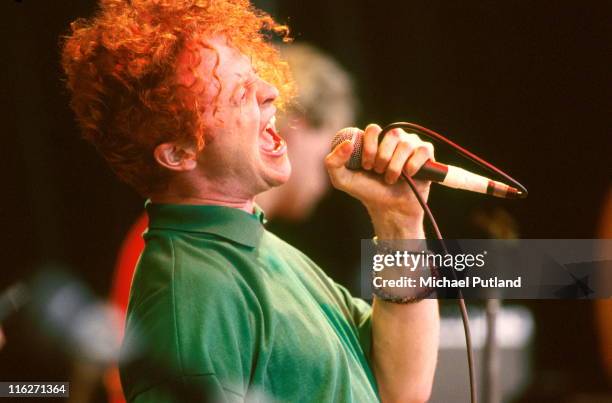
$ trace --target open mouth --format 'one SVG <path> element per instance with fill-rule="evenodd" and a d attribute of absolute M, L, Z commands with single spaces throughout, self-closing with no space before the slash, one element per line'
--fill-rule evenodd
<path fill-rule="evenodd" d="M 262 150 L 267 154 L 274 156 L 279 156 L 285 153 L 286 149 L 286 144 L 284 140 L 278 133 L 275 126 L 275 117 L 273 116 L 267 124 L 263 130 L 260 135 L 260 145 Z"/>

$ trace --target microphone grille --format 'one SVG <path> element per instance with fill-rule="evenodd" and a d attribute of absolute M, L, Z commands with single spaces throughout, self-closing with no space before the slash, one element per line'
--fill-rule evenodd
<path fill-rule="evenodd" d="M 363 131 L 357 128 L 349 127 L 338 131 L 332 140 L 332 145 L 331 150 L 335 149 L 338 145 L 347 140 L 353 140 L 353 150 L 349 160 L 347 161 L 346 166 L 349 169 L 355 170 L 361 168 L 362 151 L 363 135 Z"/>

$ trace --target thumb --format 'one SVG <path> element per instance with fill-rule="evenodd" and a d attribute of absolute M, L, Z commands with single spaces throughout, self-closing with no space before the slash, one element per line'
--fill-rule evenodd
<path fill-rule="evenodd" d="M 330 171 L 335 171 L 344 168 L 346 164 L 350 158 L 353 150 L 353 144 L 351 140 L 346 140 L 339 144 L 329 153 L 325 159 L 325 164 L 329 172 Z"/>

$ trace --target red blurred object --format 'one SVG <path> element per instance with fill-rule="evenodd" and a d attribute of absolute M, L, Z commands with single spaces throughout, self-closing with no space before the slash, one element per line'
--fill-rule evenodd
<path fill-rule="evenodd" d="M 123 241 L 116 260 L 115 268 L 110 297 L 111 303 L 117 307 L 122 314 L 120 318 L 119 329 L 121 330 L 117 337 L 123 338 L 125 322 L 125 315 L 128 303 L 131 284 L 136 265 L 141 253 L 144 248 L 144 240 L 142 236 L 148 226 L 148 218 L 146 213 L 143 213 L 131 227 Z M 126 403 L 121 386 L 117 365 L 107 371 L 104 378 L 109 403 Z"/>

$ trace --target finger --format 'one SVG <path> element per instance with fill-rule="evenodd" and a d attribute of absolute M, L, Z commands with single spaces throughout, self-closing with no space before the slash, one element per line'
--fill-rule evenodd
<path fill-rule="evenodd" d="M 434 160 L 434 146 L 430 143 L 424 142 L 420 142 L 420 144 L 416 147 L 404 166 L 403 172 L 407 175 L 412 177 L 415 173 L 416 174 L 427 160 Z"/>
<path fill-rule="evenodd" d="M 378 147 L 378 140 L 379 134 L 382 129 L 376 124 L 369 124 L 366 128 L 363 136 L 362 159 L 362 167 L 366 170 L 370 170 L 373 168 Z"/>
<path fill-rule="evenodd" d="M 414 149 L 410 143 L 406 141 L 400 141 L 397 146 L 389 163 L 385 172 L 385 181 L 389 184 L 393 184 L 397 182 L 407 161 L 413 152 Z"/>
<path fill-rule="evenodd" d="M 389 163 L 397 145 L 400 140 L 400 136 L 402 136 L 403 131 L 399 129 L 393 129 L 385 134 L 384 137 L 378 147 L 374 164 L 374 169 L 377 173 L 382 174 L 385 170 Z"/>

